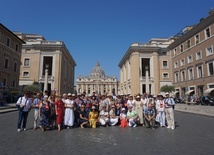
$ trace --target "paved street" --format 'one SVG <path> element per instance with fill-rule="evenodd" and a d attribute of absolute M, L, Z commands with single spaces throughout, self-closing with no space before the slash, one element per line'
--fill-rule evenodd
<path fill-rule="evenodd" d="M 42 132 L 40 130 L 32 131 L 33 119 L 33 112 L 30 113 L 28 123 L 27 125 L 28 131 L 24 131 L 17 133 L 16 127 L 18 112 L 9 112 L 11 113 L 0 114 L 0 120 L 1 124 L 0 129 L 0 150 L 2 155 L 9 155 L 13 154 L 20 155 L 32 154 L 30 155 L 53 154 L 85 154 L 121 154 L 125 155 L 127 154 L 131 155 L 146 154 L 183 154 L 187 155 L 204 154 L 208 155 L 213 154 L 214 150 L 213 143 L 214 145 L 214 118 L 212 117 L 197 115 L 188 113 L 178 112 L 175 113 L 176 123 L 176 129 L 174 130 L 163 128 L 159 128 L 154 130 L 148 129 L 142 127 L 132 128 L 108 127 L 108 128 L 101 127 L 96 129 L 85 129 L 77 128 L 68 130 L 64 129 L 59 134 L 56 130 L 52 131 Z"/>

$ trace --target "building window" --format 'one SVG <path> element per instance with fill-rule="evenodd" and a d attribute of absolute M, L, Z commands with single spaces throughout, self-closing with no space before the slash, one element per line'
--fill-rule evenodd
<path fill-rule="evenodd" d="M 6 57 L 4 65 L 5 70 L 6 69 L 10 68 L 9 67 L 9 61 Z"/>
<path fill-rule="evenodd" d="M 29 58 L 25 58 L 24 61 L 24 65 L 25 67 L 29 67 L 30 65 L 30 59 Z"/>
<path fill-rule="evenodd" d="M 209 62 L 211 63 L 208 63 L 208 76 L 214 75 L 214 63 L 213 62 Z"/>
<path fill-rule="evenodd" d="M 3 86 L 7 86 L 7 79 L 3 79 Z"/>
<path fill-rule="evenodd" d="M 175 73 L 175 82 L 179 82 L 179 80 L 178 73 Z"/>
<path fill-rule="evenodd" d="M 168 62 L 167 61 L 163 61 L 163 68 L 168 68 Z"/>
<path fill-rule="evenodd" d="M 180 62 L 181 66 L 185 65 L 185 60 L 183 59 L 182 58 Z"/>
<path fill-rule="evenodd" d="M 188 61 L 188 63 L 191 63 L 193 60 L 192 55 L 191 55 L 187 57 Z"/>
<path fill-rule="evenodd" d="M 179 82 L 179 78 L 178 73 L 175 73 L 175 82 Z"/>
<path fill-rule="evenodd" d="M 17 43 L 15 49 L 18 53 L 19 47 L 19 45 Z"/>
<path fill-rule="evenodd" d="M 12 87 L 16 87 L 16 81 L 13 81 L 12 86 Z"/>
<path fill-rule="evenodd" d="M 175 47 L 174 51 L 174 55 L 178 54 L 177 53 L 177 49 Z"/>
<path fill-rule="evenodd" d="M 185 81 L 186 80 L 185 75 L 185 71 L 181 71 L 181 81 Z"/>
<path fill-rule="evenodd" d="M 18 71 L 17 70 L 17 63 L 14 63 L 14 72 Z"/>
<path fill-rule="evenodd" d="M 190 48 L 190 41 L 189 39 L 186 43 L 186 48 Z"/>
<path fill-rule="evenodd" d="M 163 73 L 163 78 L 169 78 L 169 77 L 168 73 Z"/>
<path fill-rule="evenodd" d="M 209 38 L 211 36 L 210 32 L 210 28 L 208 28 L 205 30 L 205 34 L 206 38 Z"/>
<path fill-rule="evenodd" d="M 175 62 L 174 64 L 174 68 L 178 68 L 178 62 Z"/>
<path fill-rule="evenodd" d="M 208 56 L 212 54 L 213 54 L 213 50 L 212 47 L 208 47 L 210 48 L 206 48 L 206 55 Z"/>
<path fill-rule="evenodd" d="M 197 77 L 200 78 L 204 75 L 203 74 L 202 66 L 198 66 L 197 69 Z"/>
<path fill-rule="evenodd" d="M 198 60 L 202 58 L 201 52 L 202 51 L 196 53 L 196 60 Z"/>
<path fill-rule="evenodd" d="M 192 68 L 189 68 L 188 71 L 189 76 L 189 80 L 195 79 L 194 78 L 194 73 Z"/>
<path fill-rule="evenodd" d="M 183 52 L 183 45 L 180 45 L 180 52 Z"/>
<path fill-rule="evenodd" d="M 196 35 L 195 38 L 195 44 L 198 44 L 199 42 L 199 35 Z"/>
<path fill-rule="evenodd" d="M 28 71 L 24 71 L 23 73 L 23 77 L 29 77 L 29 72 Z"/>
<path fill-rule="evenodd" d="M 10 47 L 10 38 L 7 38 L 7 46 Z"/>

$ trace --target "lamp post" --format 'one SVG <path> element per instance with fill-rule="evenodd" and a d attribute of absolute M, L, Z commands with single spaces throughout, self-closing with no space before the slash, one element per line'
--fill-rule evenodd
<path fill-rule="evenodd" d="M 47 63 L 45 66 L 45 75 L 44 84 L 44 88 L 43 92 L 45 92 L 48 88 L 48 71 L 49 65 Z"/>
<path fill-rule="evenodd" d="M 148 72 L 149 66 L 146 65 L 145 67 L 146 73 L 146 93 L 149 93 L 149 70 Z"/>

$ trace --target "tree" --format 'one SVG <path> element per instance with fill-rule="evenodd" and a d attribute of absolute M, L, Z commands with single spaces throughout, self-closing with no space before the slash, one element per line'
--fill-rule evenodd
<path fill-rule="evenodd" d="M 174 86 L 170 85 L 165 85 L 161 87 L 160 90 L 162 92 L 169 92 L 170 93 L 175 90 Z"/>
<path fill-rule="evenodd" d="M 29 92 L 31 94 L 35 93 L 40 92 L 40 89 L 38 85 L 32 85 L 34 84 L 25 86 L 23 90 L 25 91 L 23 92 Z"/>

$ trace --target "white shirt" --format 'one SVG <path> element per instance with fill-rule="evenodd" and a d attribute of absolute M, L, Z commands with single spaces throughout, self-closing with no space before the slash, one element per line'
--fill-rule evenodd
<path fill-rule="evenodd" d="M 156 103 L 156 108 L 157 110 L 162 112 L 163 110 L 164 112 L 165 103 L 164 105 L 164 100 L 157 100 Z"/>
<path fill-rule="evenodd" d="M 33 105 L 32 104 L 31 98 L 20 97 L 17 102 L 16 104 L 21 106 L 19 107 L 23 107 L 24 105 L 24 107 L 23 111 L 26 112 L 28 112 L 29 108 Z"/>
<path fill-rule="evenodd" d="M 135 100 L 128 100 L 127 103 L 128 106 L 134 107 L 135 105 Z"/>

